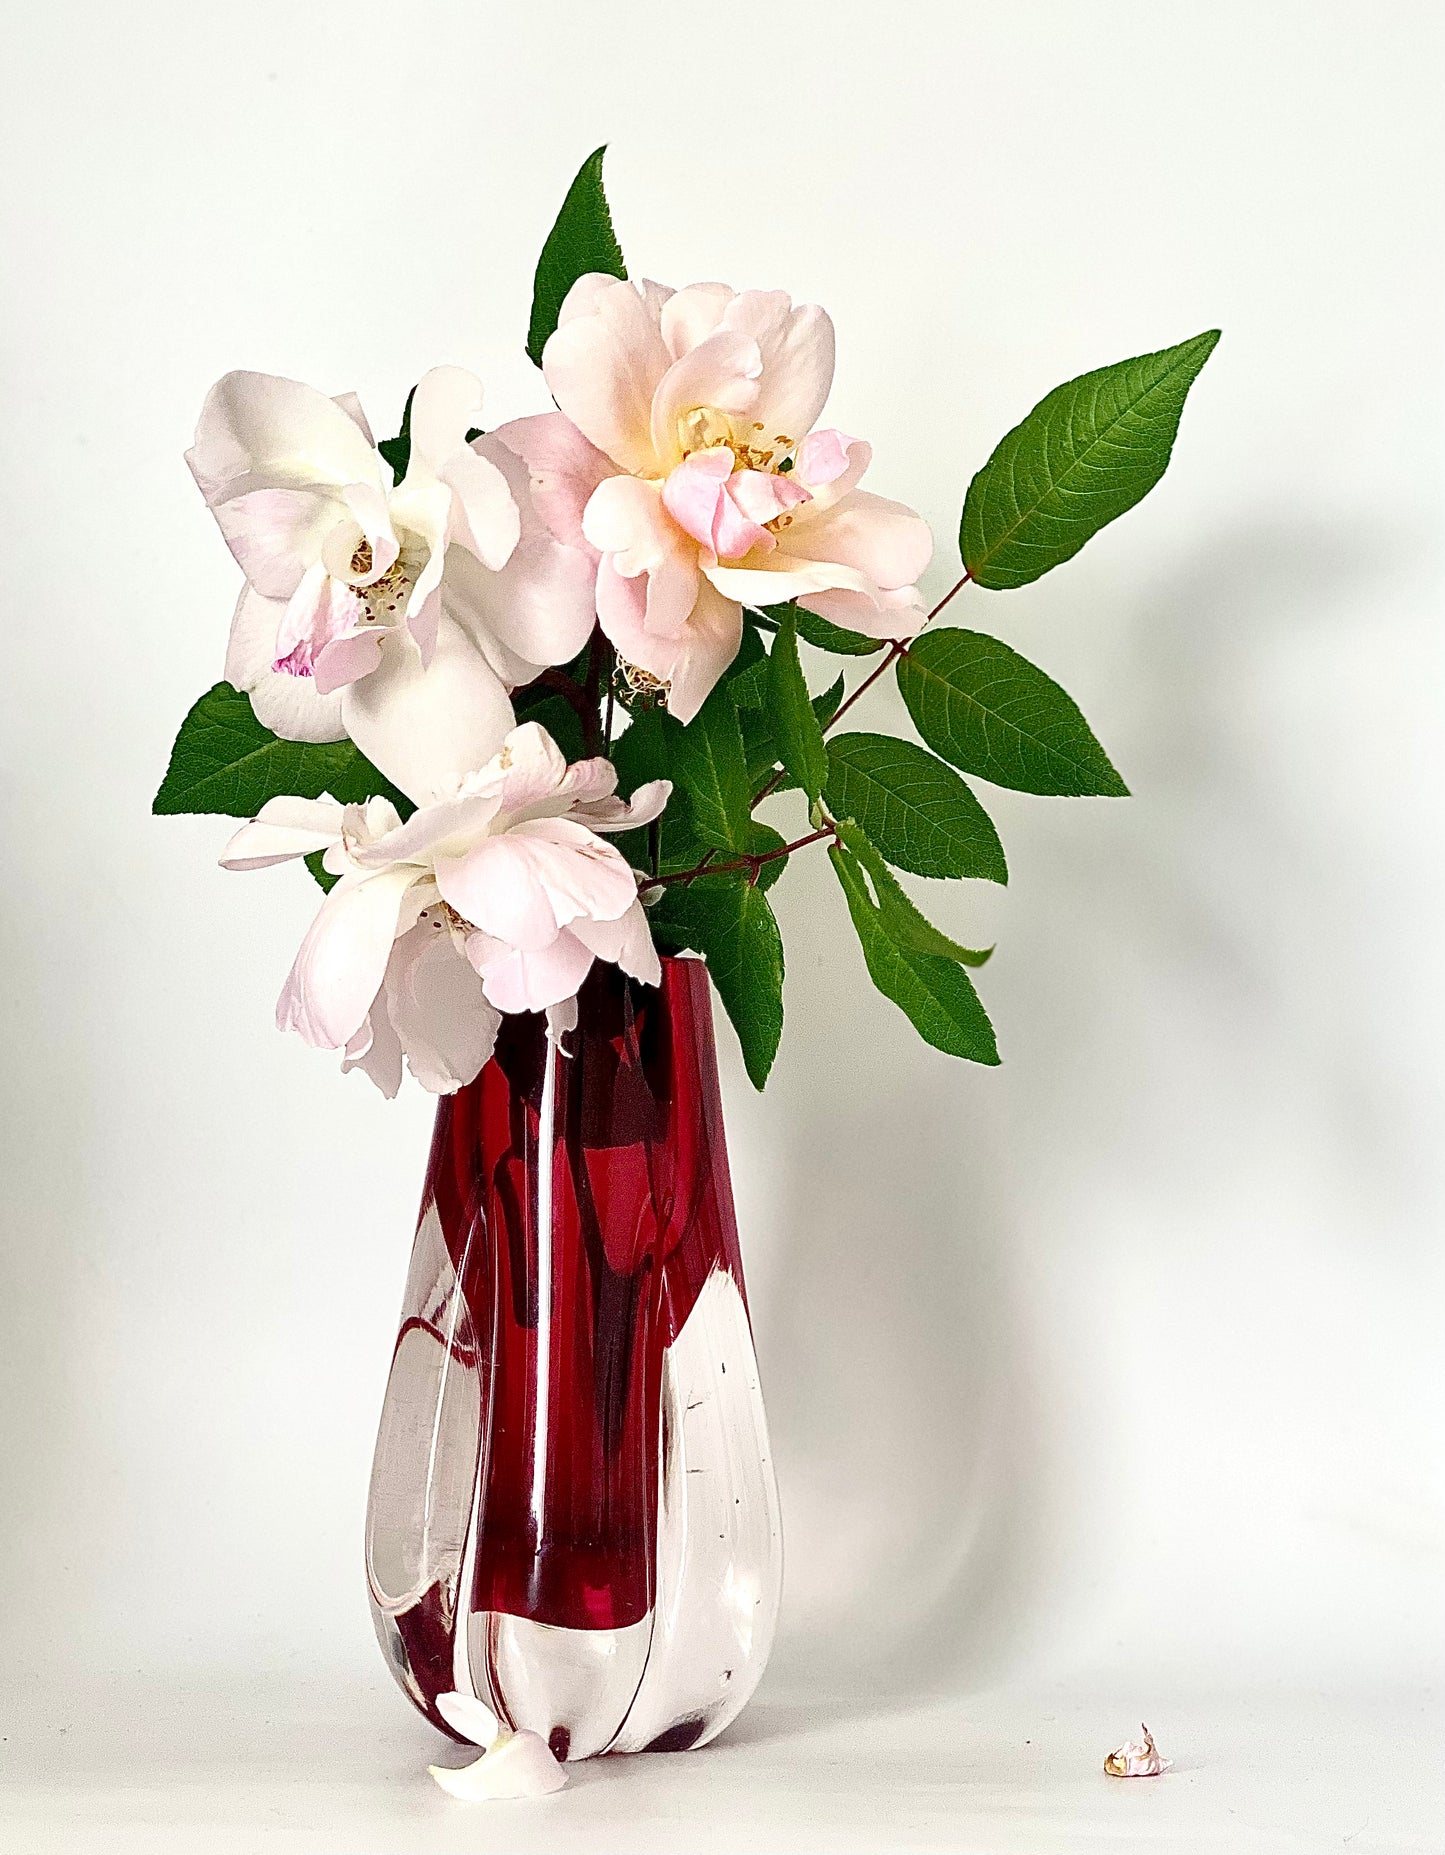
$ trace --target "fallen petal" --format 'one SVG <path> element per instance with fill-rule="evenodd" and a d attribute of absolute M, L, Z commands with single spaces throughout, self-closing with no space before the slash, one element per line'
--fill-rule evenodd
<path fill-rule="evenodd" d="M 1141 1723 L 1142 1742 L 1128 1741 L 1106 1757 L 1103 1768 L 1107 1775 L 1124 1778 L 1160 1776 L 1170 1768 L 1172 1761 L 1160 1757 L 1149 1729 Z"/>
<path fill-rule="evenodd" d="M 567 1775 L 539 1734 L 526 1730 L 514 1734 L 502 1729 L 488 1752 L 475 1762 L 462 1768 L 428 1767 L 437 1784 L 450 1795 L 462 1801 L 504 1800 L 537 1797 L 560 1790 L 567 1783 Z"/>
<path fill-rule="evenodd" d="M 471 1695 L 456 1691 L 451 1691 L 436 1696 L 436 1707 L 443 1720 L 457 1733 L 485 1751 L 493 1745 L 500 1731 L 500 1725 L 496 1715 L 483 1702 Z"/>

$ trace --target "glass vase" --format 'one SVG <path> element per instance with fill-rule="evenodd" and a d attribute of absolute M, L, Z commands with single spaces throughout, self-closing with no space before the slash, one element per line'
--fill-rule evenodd
<path fill-rule="evenodd" d="M 746 1301 L 724 1138 L 707 972 L 698 960 L 665 957 L 660 988 L 643 987 L 599 962 L 580 992 L 578 1025 L 554 1047 L 538 1014 L 505 1017 L 495 1053 L 474 1083 L 440 1102 L 404 1305 L 377 1441 L 367 1518 L 367 1575 L 378 1638 L 405 1693 L 444 1732 L 435 1697 L 451 1689 L 478 1696 L 507 1724 L 540 1732 L 559 1758 L 702 1745 L 734 1719 L 758 1683 L 771 1645 L 781 1587 L 781 1522 Z"/>

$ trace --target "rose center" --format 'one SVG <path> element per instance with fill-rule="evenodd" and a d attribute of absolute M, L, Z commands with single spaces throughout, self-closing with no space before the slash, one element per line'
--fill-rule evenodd
<path fill-rule="evenodd" d="M 439 900 L 423 911 L 419 918 L 419 925 L 429 926 L 436 930 L 446 929 L 455 938 L 465 939 L 476 931 L 476 927 L 444 900 Z"/>
<path fill-rule="evenodd" d="M 368 584 L 353 586 L 352 590 L 365 606 L 367 621 L 383 625 L 399 623 L 412 582 L 400 556 L 386 571 Z M 350 561 L 351 575 L 362 576 L 372 573 L 374 561 L 371 543 L 363 537 L 356 547 Z"/>
<path fill-rule="evenodd" d="M 679 443 L 685 458 L 696 452 L 726 446 L 733 454 L 736 469 L 785 475 L 793 469 L 796 440 L 786 434 L 768 434 L 765 424 L 753 421 L 740 435 L 727 416 L 711 408 L 697 408 L 679 418 Z"/>

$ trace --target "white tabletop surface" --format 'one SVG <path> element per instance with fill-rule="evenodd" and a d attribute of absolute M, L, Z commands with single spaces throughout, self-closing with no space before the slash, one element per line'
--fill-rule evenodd
<path fill-rule="evenodd" d="M 0 1762 L 0 1848 L 11 1855 L 419 1855 L 481 1850 L 693 1855 L 740 1851 L 880 1855 L 891 1850 L 949 1850 L 961 1855 L 1068 1855 L 1125 1849 L 1147 1855 L 1436 1855 L 1445 1848 L 1445 1705 L 1437 1692 L 1371 1696 L 1281 1692 L 1149 1700 L 1150 1726 L 1176 1768 L 1159 1781 L 1114 1781 L 1101 1773 L 1102 1756 L 1139 1724 L 1122 1696 L 1003 1693 L 918 1703 L 794 1701 L 762 1695 L 717 1746 L 685 1754 L 606 1760 L 575 1767 L 565 1792 L 533 1803 L 459 1805 L 434 1787 L 424 1767 L 454 1756 L 381 1680 L 335 1688 L 259 1679 L 251 1689 L 138 1679 L 128 1686 L 5 1699 Z"/>

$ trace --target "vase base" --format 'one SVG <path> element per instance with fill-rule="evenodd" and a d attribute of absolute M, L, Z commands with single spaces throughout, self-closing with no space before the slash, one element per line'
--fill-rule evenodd
<path fill-rule="evenodd" d="M 454 1590 L 438 1582 L 402 1606 L 380 1603 L 373 1583 L 373 1613 L 381 1646 L 403 1689 L 440 1730 L 457 1737 L 435 1709 L 436 1695 L 455 1689 L 474 1694 L 515 1729 L 535 1730 L 562 1760 L 616 1752 L 685 1750 L 708 1742 L 729 1724 L 751 1695 L 770 1650 L 781 1580 L 779 1510 L 746 1307 L 729 1272 L 715 1270 L 664 1358 L 656 1603 L 643 1621 L 618 1629 L 571 1629 L 493 1611 L 473 1612 L 463 1637 L 456 1630 Z M 472 1555 L 466 1552 L 458 1569 L 464 1589 Z"/>

